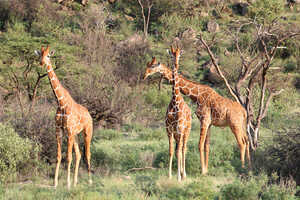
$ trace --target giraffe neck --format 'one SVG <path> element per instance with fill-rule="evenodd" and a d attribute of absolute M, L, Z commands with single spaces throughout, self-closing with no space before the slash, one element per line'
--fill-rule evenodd
<path fill-rule="evenodd" d="M 195 88 L 200 88 L 207 89 L 207 86 L 191 81 L 185 78 L 181 75 L 178 75 L 178 86 L 180 90 L 181 93 L 191 98 L 192 100 L 192 101 L 196 102 L 198 97 L 198 94 L 193 94 L 192 89 Z M 173 73 L 171 69 L 170 69 L 166 66 L 162 64 L 163 65 L 163 69 L 160 72 L 166 80 L 168 80 L 172 85 L 173 83 Z"/>
<path fill-rule="evenodd" d="M 47 71 L 49 80 L 53 91 L 56 98 L 58 104 L 60 108 L 65 109 L 68 104 L 68 95 L 66 95 L 66 91 L 61 84 L 56 75 L 50 63 L 48 66 L 47 64 Z"/>
<path fill-rule="evenodd" d="M 172 88 L 172 94 L 174 98 L 175 96 L 175 101 L 177 100 L 176 96 L 177 98 L 180 94 L 179 80 L 178 73 L 178 61 L 179 60 L 175 59 L 175 64 L 173 65 L 172 76 L 174 83 L 173 81 Z"/>

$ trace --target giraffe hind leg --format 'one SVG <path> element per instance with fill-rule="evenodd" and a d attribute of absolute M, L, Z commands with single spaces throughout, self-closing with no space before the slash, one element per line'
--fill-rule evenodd
<path fill-rule="evenodd" d="M 90 145 L 92 137 L 93 131 L 93 127 L 91 122 L 85 129 L 84 132 L 84 136 L 85 150 L 85 154 L 87 162 L 87 167 L 89 179 L 89 184 L 92 184 L 91 171 L 91 167 L 90 160 L 91 156 L 90 149 Z"/>
<path fill-rule="evenodd" d="M 200 158 L 202 171 L 202 174 L 206 174 L 208 169 L 207 168 L 205 162 L 204 150 L 205 142 L 207 134 L 207 131 L 209 126 L 207 124 L 209 123 L 201 122 L 201 130 L 199 144 L 198 146 L 200 154 Z"/>
<path fill-rule="evenodd" d="M 205 166 L 207 172 L 208 170 L 208 162 L 209 158 L 210 144 L 210 127 L 209 125 L 207 132 L 206 138 L 204 144 L 205 160 Z"/>
<path fill-rule="evenodd" d="M 78 181 L 78 172 L 81 156 L 80 150 L 79 148 L 78 137 L 76 134 L 74 141 L 74 147 L 76 158 L 75 170 L 74 177 L 74 186 L 76 186 Z"/>

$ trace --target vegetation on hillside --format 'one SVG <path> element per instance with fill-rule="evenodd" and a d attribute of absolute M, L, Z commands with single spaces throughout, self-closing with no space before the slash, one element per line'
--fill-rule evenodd
<path fill-rule="evenodd" d="M 166 133 L 164 127 L 164 116 L 171 94 L 170 85 L 166 82 L 160 85 L 160 77 L 156 74 L 146 80 L 142 79 L 146 64 L 154 56 L 166 64 L 171 63 L 166 50 L 173 43 L 179 44 L 185 52 L 182 57 L 180 73 L 191 80 L 211 86 L 223 96 L 232 98 L 223 81 L 214 70 L 210 56 L 205 48 L 199 40 L 199 34 L 204 38 L 218 62 L 229 83 L 233 85 L 238 80 L 240 67 L 256 56 L 261 56 L 263 51 L 272 49 L 275 45 L 277 36 L 282 37 L 287 30 L 297 32 L 300 26 L 299 4 L 289 8 L 283 0 L 263 0 L 245 4 L 232 0 L 221 1 L 215 0 L 196 1 L 192 0 L 173 1 L 165 0 L 89 0 L 88 5 L 81 5 L 81 1 L 65 1 L 62 5 L 53 0 L 5 0 L 0 2 L 0 195 L 7 199 L 49 199 L 54 197 L 68 199 L 94 199 L 99 197 L 105 199 L 291 199 L 297 199 L 297 188 L 300 184 L 299 152 L 300 134 L 300 43 L 299 36 L 294 35 L 281 42 L 269 65 L 270 69 L 266 75 L 268 85 L 266 94 L 284 89 L 280 94 L 272 98 L 265 116 L 261 120 L 259 146 L 256 151 L 252 152 L 253 170 L 249 171 L 241 168 L 235 140 L 229 129 L 212 128 L 211 152 L 208 176 L 201 176 L 200 171 L 200 160 L 198 150 L 199 120 L 193 114 L 193 125 L 187 153 L 187 179 L 182 185 L 167 179 L 168 154 Z M 89 109 L 94 121 L 94 135 L 91 148 L 94 185 L 88 187 L 86 172 L 80 172 L 79 186 L 69 192 L 62 188 L 56 192 L 44 185 L 52 185 L 56 156 L 56 146 L 54 118 L 57 104 L 47 77 L 46 70 L 41 68 L 33 50 L 40 49 L 42 45 L 55 50 L 55 54 L 52 60 L 57 76 L 76 101 Z M 252 80 L 257 84 L 252 88 L 254 114 L 258 113 L 260 90 L 262 85 L 259 78 Z M 261 44 L 257 39 L 261 27 L 271 31 L 275 22 L 279 28 L 271 32 L 266 31 Z M 65 174 L 63 171 L 59 181 L 60 186 L 65 185 Z M 196 106 L 186 99 L 192 109 Z M 248 89 L 242 89 L 241 93 L 246 94 Z M 66 152 L 65 144 L 62 152 Z"/>

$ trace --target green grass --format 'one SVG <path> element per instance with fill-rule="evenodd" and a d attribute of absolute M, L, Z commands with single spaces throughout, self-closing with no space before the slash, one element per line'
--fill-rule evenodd
<path fill-rule="evenodd" d="M 278 199 L 294 199 L 295 188 L 294 184 L 286 185 L 269 184 L 268 178 L 261 169 L 254 175 L 247 170 L 242 170 L 240 166 L 239 153 L 233 134 L 227 129 L 212 128 L 211 133 L 211 151 L 209 162 L 209 174 L 204 176 L 200 174 L 200 163 L 198 147 L 199 130 L 197 126 L 193 128 L 188 144 L 187 161 L 187 178 L 182 183 L 178 183 L 176 177 L 176 158 L 174 159 L 173 168 L 173 176 L 171 180 L 168 177 L 168 145 L 166 133 L 162 132 L 165 136 L 161 139 L 143 140 L 138 137 L 128 136 L 122 138 L 118 137 L 105 137 L 95 136 L 92 147 L 92 154 L 93 184 L 89 185 L 84 162 L 81 162 L 77 187 L 72 187 L 69 191 L 66 186 L 66 172 L 65 167 L 66 163 L 63 163 L 60 171 L 59 184 L 56 190 L 53 187 L 53 181 L 54 165 L 48 175 L 43 175 L 39 177 L 29 177 L 25 181 L 7 184 L 0 189 L 0 198 L 5 199 L 100 199 L 216 199 L 226 199 L 230 196 L 234 199 L 249 197 L 248 199 L 253 199 L 258 198 L 259 193 L 264 194 L 265 199 L 272 198 L 272 191 L 278 191 Z M 103 134 L 112 133 L 109 131 L 103 131 Z M 133 170 L 133 168 L 140 168 L 144 170 Z M 101 130 L 96 134 L 102 134 Z M 146 167 L 152 167 L 152 169 L 146 169 Z"/>
<path fill-rule="evenodd" d="M 282 156 L 270 153 L 276 146 L 279 151 L 288 149 L 282 141 L 275 139 L 277 134 L 285 135 L 295 127 L 299 127 L 299 91 L 292 86 L 293 76 L 297 77 L 299 73 L 299 42 L 290 40 L 281 45 L 287 47 L 290 58 L 280 58 L 281 52 L 273 61 L 273 67 L 283 67 L 282 77 L 290 76 L 289 87 L 271 102 L 267 115 L 262 122 L 258 151 L 252 152 L 253 170 L 241 169 L 240 156 L 236 141 L 230 129 L 211 128 L 211 143 L 208 173 L 205 177 L 201 173 L 200 158 L 198 150 L 200 127 L 198 119 L 193 115 L 192 129 L 189 140 L 186 161 L 187 179 L 179 184 L 176 179 L 177 161 L 173 159 L 173 178 L 168 180 L 168 140 L 163 120 L 170 97 L 171 88 L 169 84 L 163 84 L 162 90 L 158 91 L 155 77 L 144 82 L 139 77 L 145 71 L 146 61 L 151 61 L 151 56 L 156 56 L 159 61 L 167 64 L 169 59 L 165 50 L 190 27 L 212 42 L 212 49 L 220 59 L 220 63 L 230 74 L 229 80 L 235 80 L 237 61 L 232 42 L 224 30 L 230 28 L 229 24 L 238 19 L 242 22 L 247 18 L 233 14 L 230 7 L 233 1 L 225 1 L 224 13 L 219 17 L 214 16 L 214 4 L 205 8 L 202 2 L 188 0 L 172 2 L 166 0 L 154 2 L 150 20 L 149 35 L 145 42 L 135 44 L 130 48 L 120 48 L 120 44 L 135 34 L 142 34 L 140 8 L 137 1 L 121 1 L 108 5 L 107 1 L 95 1 L 84 7 L 77 2 L 70 3 L 65 8 L 53 1 L 30 0 L 28 4 L 21 0 L 14 0 L 0 3 L 0 9 L 4 14 L 0 16 L 0 89 L 1 121 L 10 122 L 16 134 L 34 141 L 43 151 L 35 152 L 38 159 L 33 160 L 33 152 L 24 157 L 24 144 L 10 150 L 20 156 L 6 156 L 14 160 L 20 158 L 24 165 L 15 164 L 0 153 L 4 166 L 14 167 L 13 173 L 5 171 L 12 176 L 7 183 L 0 183 L 0 199 L 165 199 L 295 199 L 296 188 L 295 181 L 288 177 L 296 169 L 284 164 L 290 155 L 293 159 L 293 149 Z M 63 147 L 63 160 L 57 189 L 52 188 L 55 166 L 56 150 L 53 119 L 54 113 L 40 117 L 29 119 L 22 118 L 15 88 L 20 89 L 21 99 L 26 109 L 31 104 L 27 96 L 32 95 L 38 75 L 46 72 L 38 67 L 38 61 L 32 51 L 48 44 L 57 51 L 52 63 L 60 68 L 55 72 L 77 102 L 83 104 L 93 113 L 100 114 L 94 122 L 106 117 L 100 115 L 107 112 L 108 117 L 119 117 L 118 124 L 120 129 L 95 129 L 91 149 L 92 155 L 93 185 L 88 185 L 88 179 L 83 158 L 80 168 L 78 186 L 67 191 L 66 182 L 66 142 Z M 210 59 L 203 50 L 199 51 L 199 44 L 187 39 L 180 42 L 185 52 L 182 58 L 180 72 L 190 79 L 201 82 L 204 75 L 201 65 Z M 299 23 L 299 14 L 294 6 L 294 11 L 283 9 L 282 4 L 274 1 L 259 1 L 252 6 L 247 17 L 256 16 L 268 19 L 283 13 L 285 23 Z M 48 113 L 48 107 L 56 104 L 48 81 L 45 77 L 38 86 L 35 113 Z M 240 35 L 240 41 L 243 47 L 249 47 L 253 30 L 250 26 Z M 206 32 L 206 23 L 215 19 L 222 29 L 215 34 Z M 217 86 L 216 90 L 223 96 L 229 92 Z M 231 52 L 231 56 L 222 56 L 225 48 Z M 186 101 L 194 111 L 195 107 L 188 97 Z M 125 19 L 124 14 L 132 16 L 132 21 Z M 208 17 L 199 17 L 202 12 L 208 13 Z M 10 149 L 5 147 L 4 152 Z"/>

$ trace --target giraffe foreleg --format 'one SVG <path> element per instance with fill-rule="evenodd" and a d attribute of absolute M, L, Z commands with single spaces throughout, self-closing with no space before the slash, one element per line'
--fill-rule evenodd
<path fill-rule="evenodd" d="M 183 141 L 182 154 L 182 179 L 185 179 L 186 177 L 186 170 L 185 166 L 186 152 L 187 145 L 188 135 L 185 134 L 183 137 Z M 189 132 L 189 130 L 186 130 L 186 132 Z"/>
<path fill-rule="evenodd" d="M 246 145 L 246 155 L 248 163 L 249 168 L 251 169 L 252 168 L 250 154 L 250 144 L 248 138 L 248 137 L 245 133 L 244 139 L 245 137 Z"/>
<path fill-rule="evenodd" d="M 60 127 L 56 127 L 56 132 L 57 148 L 57 161 L 55 173 L 54 183 L 54 187 L 56 188 L 58 184 L 58 178 L 59 170 L 61 162 L 62 157 L 61 153 L 62 137 L 63 134 L 61 133 L 63 132 L 61 128 Z"/>
<path fill-rule="evenodd" d="M 70 178 L 70 173 L 72 158 L 72 151 L 74 143 L 74 136 L 69 133 L 68 136 L 68 140 L 67 155 L 68 168 L 67 169 L 67 184 L 69 190 L 71 185 Z"/>
<path fill-rule="evenodd" d="M 177 169 L 178 167 L 177 174 L 177 179 L 180 183 L 181 179 L 182 181 L 181 174 L 182 158 L 182 136 L 181 136 L 178 142 L 178 148 L 176 149 L 177 161 Z"/>
<path fill-rule="evenodd" d="M 174 137 L 173 139 L 173 134 L 169 133 L 169 131 L 168 131 L 169 147 L 169 171 L 168 176 L 169 174 L 169 179 L 173 178 L 172 177 L 172 163 L 174 151 L 173 146 L 173 141 Z"/>
<path fill-rule="evenodd" d="M 242 128 L 241 128 L 237 126 L 230 126 L 231 129 L 234 134 L 237 141 L 238 146 L 240 150 L 240 157 L 242 165 L 242 168 L 244 168 L 245 164 L 245 155 L 247 144 L 245 143 L 248 143 L 244 140 L 243 135 L 243 133 Z"/>

